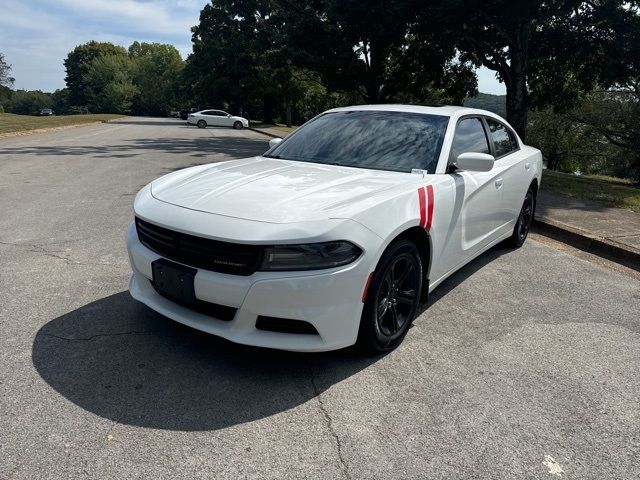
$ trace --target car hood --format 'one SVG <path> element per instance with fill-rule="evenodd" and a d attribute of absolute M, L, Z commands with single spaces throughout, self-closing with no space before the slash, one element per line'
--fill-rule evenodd
<path fill-rule="evenodd" d="M 162 177 L 151 184 L 151 194 L 158 200 L 189 209 L 226 216 L 273 223 L 286 223 L 321 220 L 331 218 L 352 218 L 358 213 L 408 188 L 408 173 L 388 172 L 258 157 L 199 166 L 178 171 Z"/>

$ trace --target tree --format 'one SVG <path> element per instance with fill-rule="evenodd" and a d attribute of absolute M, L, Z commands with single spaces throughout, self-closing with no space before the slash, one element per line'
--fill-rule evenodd
<path fill-rule="evenodd" d="M 132 66 L 133 80 L 137 87 L 139 92 L 134 101 L 134 109 L 137 114 L 150 115 L 165 115 L 172 107 L 176 108 L 182 71 L 184 67 L 184 63 L 177 49 L 173 45 L 154 43 L 141 43 L 136 41 L 129 48 L 129 55 L 133 62 Z"/>
<path fill-rule="evenodd" d="M 533 95 L 539 107 L 554 100 L 563 102 L 563 108 L 569 108 L 586 92 L 590 91 L 599 81 L 613 82 L 612 73 L 605 68 L 612 62 L 605 60 L 618 50 L 621 32 L 615 28 L 632 20 L 637 13 L 634 3 L 617 0 L 595 0 L 591 1 L 569 0 L 536 1 L 530 0 L 455 0 L 443 2 L 450 28 L 460 31 L 459 45 L 462 54 L 496 72 L 499 79 L 504 82 L 507 90 L 506 118 L 521 136 L 525 138 L 528 109 L 530 105 L 530 88 L 534 89 Z M 556 95 L 559 84 L 564 84 L 563 92 L 571 95 Z M 550 78 L 557 78 L 555 82 L 543 81 Z"/>
<path fill-rule="evenodd" d="M 87 105 L 86 91 L 87 93 L 85 78 L 94 59 L 102 56 L 111 55 L 127 55 L 126 51 L 123 47 L 114 45 L 108 42 L 103 42 L 91 41 L 78 46 L 71 52 L 68 55 L 64 62 L 67 74 L 65 79 L 67 87 L 69 90 L 69 100 L 72 105 Z"/>
<path fill-rule="evenodd" d="M 12 93 L 10 101 L 6 109 L 12 113 L 26 115 L 37 115 L 42 108 L 50 108 L 52 105 L 51 95 L 40 91 L 33 91 L 17 90 Z"/>
<path fill-rule="evenodd" d="M 4 55 L 0 52 L 0 86 L 5 87 L 12 87 L 16 79 L 10 76 L 11 70 L 11 65 L 7 64 L 5 60 Z"/>
<path fill-rule="evenodd" d="M 640 79 L 630 79 L 628 83 L 609 90 L 595 92 L 590 98 L 579 107 L 567 115 L 575 124 L 584 125 L 593 137 L 600 138 L 602 142 L 616 147 L 618 154 L 610 157 L 612 161 L 610 167 L 615 175 L 634 179 L 636 183 L 640 181 Z"/>
<path fill-rule="evenodd" d="M 465 96 L 476 93 L 476 79 L 471 63 L 458 59 L 451 32 L 442 29 L 429 2 L 414 0 L 399 0 L 392 2 L 384 0 L 361 0 L 346 2 L 338 0 L 305 0 L 292 5 L 285 1 L 282 14 L 292 57 L 296 63 L 317 72 L 330 90 L 357 91 L 366 103 L 381 103 L 403 99 L 416 102 L 431 101 L 435 99 L 461 104 Z M 423 23 L 415 22 L 419 15 Z"/>
<path fill-rule="evenodd" d="M 294 91 L 291 87 L 293 68 L 290 58 L 285 53 L 286 45 L 279 29 L 278 3 L 271 0 L 219 0 L 205 6 L 201 12 L 199 25 L 192 28 L 193 52 L 187 60 L 186 74 L 194 96 L 207 104 L 231 107 L 235 111 L 243 110 L 255 113 L 261 111 L 264 120 L 272 124 L 276 107 L 285 97 Z"/>
<path fill-rule="evenodd" d="M 99 56 L 93 59 L 84 76 L 85 93 L 90 111 L 101 113 L 127 113 L 131 112 L 132 103 L 138 91 L 132 80 L 133 61 L 126 55 L 117 54 Z"/>

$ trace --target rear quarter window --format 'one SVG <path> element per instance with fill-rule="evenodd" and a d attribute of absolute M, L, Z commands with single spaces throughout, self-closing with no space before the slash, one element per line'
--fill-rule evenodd
<path fill-rule="evenodd" d="M 518 149 L 518 145 L 514 134 L 503 124 L 495 120 L 487 118 L 487 122 L 494 145 L 496 158 L 504 156 Z"/>

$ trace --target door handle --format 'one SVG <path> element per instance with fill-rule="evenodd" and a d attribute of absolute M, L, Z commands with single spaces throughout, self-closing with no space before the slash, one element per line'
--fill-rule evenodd
<path fill-rule="evenodd" d="M 499 178 L 495 180 L 495 185 L 497 189 L 501 188 L 503 183 L 503 179 L 501 178 Z"/>
<path fill-rule="evenodd" d="M 525 169 L 528 170 L 530 169 L 531 165 L 531 164 L 532 163 L 529 162 L 525 163 Z"/>

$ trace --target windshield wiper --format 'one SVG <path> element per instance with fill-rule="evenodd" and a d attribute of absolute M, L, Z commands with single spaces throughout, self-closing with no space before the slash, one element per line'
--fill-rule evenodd
<path fill-rule="evenodd" d="M 266 158 L 281 159 L 280 155 L 261 155 Z"/>

